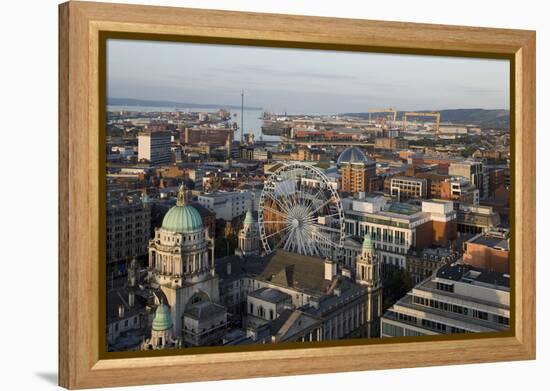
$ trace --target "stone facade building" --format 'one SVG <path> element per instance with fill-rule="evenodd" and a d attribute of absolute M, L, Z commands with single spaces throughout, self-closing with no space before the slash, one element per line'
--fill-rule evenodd
<path fill-rule="evenodd" d="M 146 255 L 151 223 L 151 213 L 150 206 L 142 201 L 138 195 L 128 195 L 125 193 L 115 196 L 114 194 L 109 197 L 107 205 L 106 230 L 107 235 L 106 242 L 107 273 L 109 278 L 124 273 L 129 259 Z"/>
<path fill-rule="evenodd" d="M 209 237 L 208 229 L 203 226 L 200 214 L 196 209 L 187 203 L 185 191 L 182 186 L 178 193 L 176 206 L 170 209 L 164 218 L 161 227 L 155 229 L 155 236 L 149 243 L 149 273 L 152 286 L 161 290 L 165 297 L 170 308 L 170 316 L 173 321 L 173 336 L 182 336 L 186 314 L 194 313 L 194 307 L 219 303 L 219 295 L 218 278 L 215 273 L 213 251 L 213 240 Z M 201 327 L 204 319 L 200 315 L 209 316 L 210 312 L 197 311 Z"/>
<path fill-rule="evenodd" d="M 358 261 L 365 269 L 365 274 L 357 280 L 335 262 L 279 250 L 262 257 L 227 257 L 217 260 L 216 267 L 220 280 L 221 300 L 228 309 L 230 318 L 243 319 L 249 342 L 316 341 L 376 336 L 378 332 L 377 324 L 381 309 L 381 286 L 378 279 L 379 259 L 374 248 L 367 246 Z"/>

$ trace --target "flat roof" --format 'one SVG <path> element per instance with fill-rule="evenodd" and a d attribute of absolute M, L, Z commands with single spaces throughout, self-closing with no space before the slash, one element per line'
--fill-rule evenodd
<path fill-rule="evenodd" d="M 449 200 L 437 199 L 428 199 L 426 200 L 422 200 L 422 202 L 434 203 L 439 204 L 445 205 L 453 202 Z"/>
<path fill-rule="evenodd" d="M 395 180 L 400 180 L 416 182 L 426 182 L 426 179 L 424 178 L 420 178 L 408 176 L 396 176 L 392 178 L 392 180 L 397 179 Z"/>
<path fill-rule="evenodd" d="M 291 299 L 291 296 L 287 294 L 276 289 L 270 288 L 261 288 L 248 294 L 249 296 L 263 300 L 272 303 L 276 304 Z"/>
<path fill-rule="evenodd" d="M 509 251 L 509 241 L 505 238 L 489 235 L 481 235 L 473 238 L 470 242 L 473 243 L 483 245 L 491 248 L 505 251 Z"/>
<path fill-rule="evenodd" d="M 421 212 L 421 209 L 411 204 L 397 202 L 393 202 L 390 206 L 387 212 L 405 215 L 410 216 L 419 212 Z"/>
<path fill-rule="evenodd" d="M 510 287 L 510 275 L 494 271 L 490 271 L 472 266 L 467 264 L 457 263 L 447 264 L 438 269 L 436 276 L 440 278 L 459 282 L 470 283 L 490 284 L 508 288 Z"/>

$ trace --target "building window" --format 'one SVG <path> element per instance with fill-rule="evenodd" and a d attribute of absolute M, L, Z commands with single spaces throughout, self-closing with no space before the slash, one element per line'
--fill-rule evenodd
<path fill-rule="evenodd" d="M 498 316 L 497 317 L 497 322 L 500 324 L 509 325 L 509 319 L 508 317 Z"/>
<path fill-rule="evenodd" d="M 475 310 L 473 310 L 473 317 L 476 318 L 483 320 L 488 320 L 488 313 L 483 311 Z"/>
<path fill-rule="evenodd" d="M 437 282 L 436 285 L 436 289 L 442 291 L 454 293 L 454 285 L 440 282 Z"/>
<path fill-rule="evenodd" d="M 395 325 L 386 323 L 382 323 L 382 330 L 383 334 L 395 337 L 403 336 L 404 335 L 403 330 L 403 328 Z"/>

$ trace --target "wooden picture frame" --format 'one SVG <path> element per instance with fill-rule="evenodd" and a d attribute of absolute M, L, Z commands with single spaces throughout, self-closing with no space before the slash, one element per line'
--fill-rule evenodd
<path fill-rule="evenodd" d="M 535 359 L 535 32 L 516 30 L 251 13 L 70 1 L 59 6 L 59 385 L 69 388 L 85 388 L 304 374 Z M 515 314 L 509 335 L 496 337 L 482 336 L 450 339 L 406 340 L 396 342 L 355 345 L 297 346 L 258 350 L 128 358 L 104 358 L 99 349 L 102 331 L 99 299 L 101 295 L 100 272 L 102 219 L 99 212 L 104 201 L 100 178 L 104 154 L 100 139 L 101 107 L 106 102 L 99 94 L 101 39 L 103 32 L 156 36 L 164 40 L 177 40 L 188 36 L 199 42 L 234 42 L 282 47 L 339 48 L 348 50 L 476 57 L 509 58 L 513 65 L 511 75 L 511 122 L 515 159 L 511 166 L 513 175 L 513 243 L 511 249 L 514 265 L 511 277 L 513 284 L 511 299 Z"/>

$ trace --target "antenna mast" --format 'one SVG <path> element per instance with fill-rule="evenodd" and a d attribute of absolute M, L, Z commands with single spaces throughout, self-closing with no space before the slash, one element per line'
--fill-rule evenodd
<path fill-rule="evenodd" d="M 240 142 L 242 146 L 243 144 L 244 139 L 243 137 L 244 119 L 244 90 L 242 90 L 241 95 L 241 135 Z"/>

